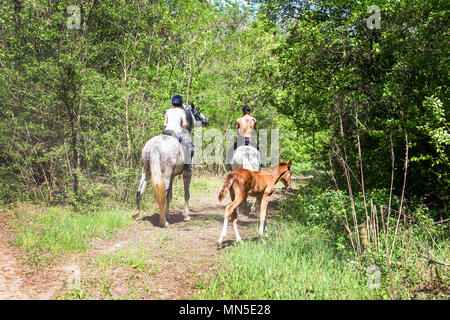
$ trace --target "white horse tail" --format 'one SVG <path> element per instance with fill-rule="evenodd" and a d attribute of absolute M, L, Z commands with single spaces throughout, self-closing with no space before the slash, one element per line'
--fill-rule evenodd
<path fill-rule="evenodd" d="M 242 167 L 256 172 L 257 171 L 260 169 L 260 166 L 259 153 L 257 158 L 256 154 L 252 155 L 252 153 L 247 149 L 246 151 L 245 149 L 242 159 Z"/>
<path fill-rule="evenodd" d="M 249 158 L 249 154 L 246 150 L 243 155 L 242 162 L 242 167 L 246 169 L 252 170 L 253 172 L 253 165 Z"/>
<path fill-rule="evenodd" d="M 167 205 L 165 187 L 164 182 L 162 176 L 160 160 L 160 156 L 158 152 L 152 152 L 150 155 L 150 166 L 152 182 L 154 193 L 159 207 L 160 219 L 160 226 L 165 227 L 167 223 L 165 217 L 167 210 Z"/>

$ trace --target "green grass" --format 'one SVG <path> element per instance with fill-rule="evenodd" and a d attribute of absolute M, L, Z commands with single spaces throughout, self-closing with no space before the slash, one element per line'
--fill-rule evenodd
<path fill-rule="evenodd" d="M 156 272 L 160 270 L 159 264 L 151 261 L 148 249 L 144 242 L 139 242 L 131 246 L 119 250 L 112 254 L 103 254 L 95 261 L 94 266 L 96 266 L 105 269 L 110 266 L 120 265 L 125 267 L 129 267 L 139 271 L 150 273 Z"/>
<path fill-rule="evenodd" d="M 232 247 L 230 251 L 226 254 L 221 268 L 217 275 L 212 279 L 199 284 L 202 293 L 194 298 L 205 299 L 366 299 L 372 299 L 375 293 L 366 287 L 366 279 L 362 277 L 357 269 L 353 270 L 350 265 L 337 258 L 335 251 L 320 232 L 293 222 L 273 221 L 269 230 L 276 230 L 268 238 L 264 245 L 259 241 L 245 241 L 241 244 Z"/>
<path fill-rule="evenodd" d="M 131 225 L 133 221 L 130 216 L 130 211 L 123 209 L 108 209 L 87 213 L 74 212 L 68 209 L 54 208 L 36 211 L 16 213 L 12 226 L 17 229 L 15 241 L 16 245 L 22 247 L 27 251 L 37 253 L 44 252 L 54 254 L 65 252 L 83 252 L 90 247 L 90 240 L 95 237 L 107 238 L 111 237 L 116 229 Z"/>

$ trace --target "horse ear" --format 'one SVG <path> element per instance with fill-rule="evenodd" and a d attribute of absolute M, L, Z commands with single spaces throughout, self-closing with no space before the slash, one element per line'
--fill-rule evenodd
<path fill-rule="evenodd" d="M 292 164 L 292 158 L 288 163 L 288 168 L 290 168 Z"/>
<path fill-rule="evenodd" d="M 281 156 L 279 159 L 279 163 L 282 163 L 283 162 Z"/>

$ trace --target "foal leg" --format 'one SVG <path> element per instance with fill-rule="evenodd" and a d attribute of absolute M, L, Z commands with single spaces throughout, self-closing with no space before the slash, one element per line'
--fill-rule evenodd
<path fill-rule="evenodd" d="M 184 216 L 184 221 L 190 221 L 189 210 L 190 191 L 189 189 L 191 180 L 192 172 L 191 170 L 185 170 L 183 171 L 184 191 L 185 207 Z"/>
<path fill-rule="evenodd" d="M 219 239 L 218 238 L 217 244 L 219 248 L 221 247 L 223 240 L 226 235 L 227 232 L 228 220 L 231 216 L 233 213 L 246 198 L 246 194 L 242 192 L 236 194 L 236 191 L 235 193 L 235 198 L 232 203 L 227 206 L 225 211 L 224 218 L 224 222 L 222 232 Z M 237 237 L 238 242 L 237 223 L 237 213 L 235 213 L 236 217 L 233 221 L 233 226 L 234 226 Z M 240 241 L 240 236 L 239 239 Z"/>
<path fill-rule="evenodd" d="M 261 201 L 260 218 L 260 222 L 259 235 L 260 239 L 264 242 L 264 224 L 266 219 L 267 205 L 268 207 L 269 197 L 271 197 L 267 194 L 264 194 Z"/>
<path fill-rule="evenodd" d="M 237 212 L 233 212 L 233 213 L 231 217 L 233 225 L 233 227 L 236 237 L 236 241 L 237 243 L 241 242 L 241 238 L 238 231 L 237 224 L 237 216 L 238 216 Z"/>

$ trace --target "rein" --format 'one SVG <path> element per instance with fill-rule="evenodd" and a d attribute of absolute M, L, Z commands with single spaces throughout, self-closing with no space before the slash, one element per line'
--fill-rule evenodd
<path fill-rule="evenodd" d="M 279 176 L 274 183 L 274 185 L 278 183 L 278 182 L 285 173 L 290 170 L 289 167 L 288 169 L 282 172 Z"/>

